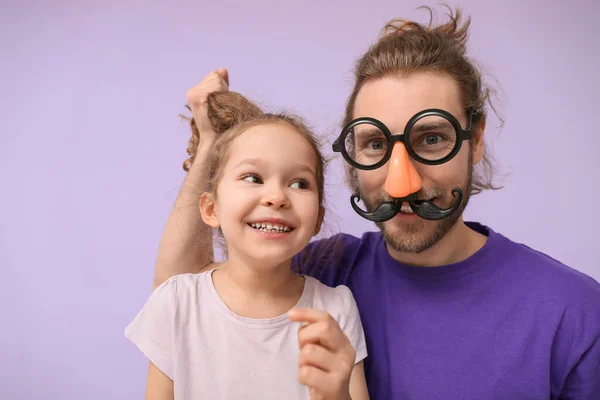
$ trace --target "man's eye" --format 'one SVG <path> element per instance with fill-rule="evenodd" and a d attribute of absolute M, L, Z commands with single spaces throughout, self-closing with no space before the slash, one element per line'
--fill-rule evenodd
<path fill-rule="evenodd" d="M 429 145 L 433 145 L 437 144 L 443 140 L 443 138 L 439 135 L 432 134 L 427 136 L 424 139 L 424 144 Z"/>
<path fill-rule="evenodd" d="M 375 139 L 373 140 L 372 140 L 369 147 L 373 150 L 381 150 L 385 148 L 385 144 L 383 140 L 379 139 Z"/>

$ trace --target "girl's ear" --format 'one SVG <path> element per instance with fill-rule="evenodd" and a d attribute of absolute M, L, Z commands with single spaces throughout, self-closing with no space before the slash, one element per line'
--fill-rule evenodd
<path fill-rule="evenodd" d="M 322 224 L 324 220 L 325 212 L 325 208 L 321 206 L 319 208 L 319 213 L 313 236 L 317 235 L 320 232 Z"/>
<path fill-rule="evenodd" d="M 216 200 L 213 194 L 204 191 L 200 198 L 199 207 L 201 215 L 203 222 L 215 229 L 220 227 L 219 217 L 218 216 Z"/>

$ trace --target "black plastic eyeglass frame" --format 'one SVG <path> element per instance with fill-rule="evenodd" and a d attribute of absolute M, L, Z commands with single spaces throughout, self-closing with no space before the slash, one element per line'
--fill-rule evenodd
<path fill-rule="evenodd" d="M 459 151 L 464 140 L 468 140 L 472 138 L 472 122 L 474 111 L 469 112 L 469 120 L 466 128 L 462 128 L 458 120 L 450 113 L 444 110 L 438 109 L 426 109 L 414 115 L 408 122 L 402 134 L 392 134 L 385 124 L 375 118 L 365 117 L 354 119 L 345 126 L 339 136 L 332 145 L 333 152 L 341 152 L 345 160 L 351 165 L 356 168 L 364 170 L 371 170 L 376 169 L 382 166 L 388 161 L 391 156 L 394 145 L 398 142 L 402 142 L 411 158 L 421 163 L 428 165 L 439 165 L 447 162 L 453 158 Z M 410 134 L 414 125 L 421 119 L 430 116 L 438 116 L 444 118 L 449 121 L 454 128 L 456 132 L 457 139 L 453 148 L 449 154 L 438 160 L 429 160 L 420 156 L 415 152 L 410 143 Z M 353 160 L 346 150 L 344 145 L 347 135 L 353 132 L 353 128 L 361 124 L 370 124 L 375 126 L 383 133 L 387 140 L 388 145 L 385 154 L 381 160 L 372 165 L 362 165 Z"/>

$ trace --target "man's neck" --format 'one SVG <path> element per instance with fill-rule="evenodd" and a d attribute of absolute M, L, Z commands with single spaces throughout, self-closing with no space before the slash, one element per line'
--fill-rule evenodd
<path fill-rule="evenodd" d="M 479 250 L 486 243 L 487 237 L 473 230 L 466 225 L 461 217 L 454 225 L 451 230 L 446 233 L 443 238 L 431 247 L 419 253 L 415 253 L 399 252 L 386 243 L 387 250 L 394 259 L 402 263 L 415 266 L 428 267 L 448 265 L 465 260 Z"/>

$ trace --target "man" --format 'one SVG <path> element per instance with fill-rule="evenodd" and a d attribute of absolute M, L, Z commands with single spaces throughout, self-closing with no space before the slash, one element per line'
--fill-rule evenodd
<path fill-rule="evenodd" d="M 471 195 L 494 187 L 478 169 L 488 166 L 484 139 L 488 93 L 476 68 L 465 55 L 468 22 L 461 25 L 459 10 L 450 14 L 450 22 L 434 27 L 398 20 L 386 26 L 386 32 L 356 64 L 356 84 L 347 104 L 344 126 L 332 148 L 345 158 L 349 184 L 355 193 L 351 203 L 358 214 L 375 222 L 382 232 L 367 232 L 360 238 L 342 234 L 313 243 L 295 258 L 295 268 L 332 286 L 346 284 L 352 291 L 358 304 L 365 331 L 369 356 L 364 363 L 371 399 L 600 399 L 600 285 L 596 281 L 531 248 L 513 242 L 488 227 L 463 221 L 462 214 Z M 205 96 L 211 91 L 228 89 L 228 77 L 225 69 L 214 72 L 187 94 L 199 135 L 190 145 L 191 167 L 163 236 L 156 267 L 155 286 L 176 273 L 198 272 L 212 261 L 211 231 L 201 223 L 197 205 L 204 182 L 203 167 L 214 139 L 205 115 Z M 355 201 L 362 200 L 365 210 Z"/>

